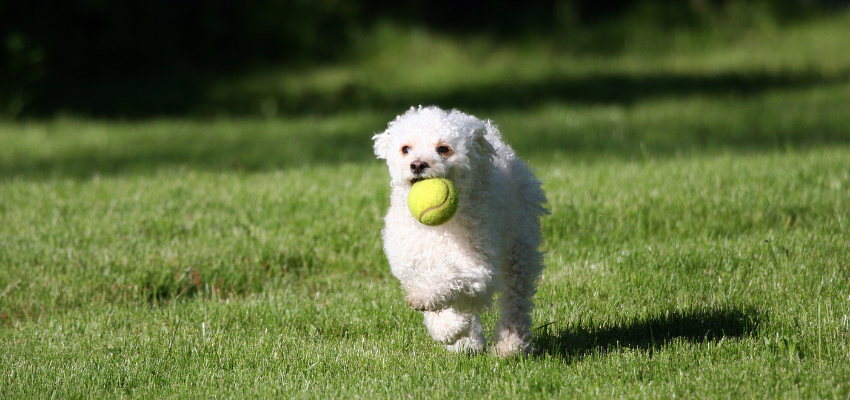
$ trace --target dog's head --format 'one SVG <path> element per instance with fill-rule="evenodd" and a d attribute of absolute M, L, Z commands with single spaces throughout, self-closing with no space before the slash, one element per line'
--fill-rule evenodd
<path fill-rule="evenodd" d="M 418 180 L 436 177 L 444 177 L 454 180 L 476 175 L 477 170 L 490 165 L 494 151 L 493 146 L 484 138 L 488 128 L 484 122 L 474 117 L 455 110 L 448 112 L 436 107 L 420 107 L 411 109 L 388 124 L 387 130 L 373 136 L 375 154 L 380 159 L 386 159 L 389 167 L 393 187 L 409 187 Z"/>

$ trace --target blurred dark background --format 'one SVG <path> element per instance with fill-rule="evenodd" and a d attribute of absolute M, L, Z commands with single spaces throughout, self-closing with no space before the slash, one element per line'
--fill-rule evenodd
<path fill-rule="evenodd" d="M 191 98 L 182 94 L 197 92 L 210 81 L 270 65 L 302 67 L 357 57 L 357 41 L 376 24 L 384 22 L 418 26 L 454 35 L 484 35 L 501 40 L 550 40 L 554 37 L 575 37 L 573 41 L 561 41 L 563 51 L 616 51 L 626 32 L 618 27 L 647 22 L 659 29 L 702 29 L 717 21 L 718 11 L 737 3 L 755 4 L 779 23 L 788 23 L 844 5 L 846 0 L 665 0 L 529 0 L 520 5 L 504 0 L 485 1 L 409 0 L 390 2 L 375 0 L 75 0 L 0 0 L 0 110 L 5 117 L 48 116 L 60 111 L 102 117 L 124 117 L 180 114 L 192 111 Z M 587 32 L 604 32 L 603 36 L 587 39 Z M 116 99 L 133 99 L 117 105 Z"/>

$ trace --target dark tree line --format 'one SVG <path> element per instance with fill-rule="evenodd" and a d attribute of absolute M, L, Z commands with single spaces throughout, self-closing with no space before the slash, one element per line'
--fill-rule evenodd
<path fill-rule="evenodd" d="M 123 77 L 201 70 L 232 71 L 272 62 L 305 62 L 334 59 L 345 55 L 352 37 L 378 21 L 392 20 L 405 24 L 415 24 L 461 34 L 485 32 L 489 34 L 509 37 L 531 33 L 543 34 L 563 26 L 588 25 L 615 18 L 650 4 L 656 9 L 658 23 L 689 23 L 698 20 L 701 13 L 734 0 L 532 0 L 521 2 L 502 0 L 481 1 L 405 0 L 390 2 L 379 0 L 46 0 L 0 0 L 0 113 L 15 114 L 33 95 L 68 82 L 101 79 L 106 76 Z M 783 5 L 798 4 L 799 0 L 778 0 Z"/>

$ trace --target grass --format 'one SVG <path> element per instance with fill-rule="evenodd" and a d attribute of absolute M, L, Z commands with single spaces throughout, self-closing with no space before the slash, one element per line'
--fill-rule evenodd
<path fill-rule="evenodd" d="M 659 57 L 637 51 L 572 58 L 543 47 L 497 46 L 480 38 L 467 43 L 413 31 L 403 43 L 435 47 L 434 60 L 406 65 L 429 79 L 404 81 L 395 68 L 370 73 L 369 65 L 384 66 L 409 57 L 392 45 L 357 62 L 301 72 L 299 80 L 283 73 L 273 94 L 282 116 L 113 120 L 67 117 L 2 124 L 0 131 L 0 340 L 0 398 L 158 397 L 439 398 L 613 398 L 847 398 L 850 394 L 850 269 L 850 134 L 848 53 L 806 50 L 807 36 L 823 47 L 848 43 L 845 14 L 828 19 L 754 34 L 733 43 L 690 45 Z M 535 167 L 547 193 L 552 214 L 543 220 L 547 269 L 541 282 L 534 317 L 537 354 L 525 359 L 502 360 L 488 355 L 469 357 L 447 353 L 429 339 L 418 314 L 408 309 L 382 254 L 379 234 L 388 196 L 386 168 L 371 156 L 369 136 L 418 97 L 466 109 L 499 122 L 508 141 Z M 223 84 L 222 99 L 264 99 L 249 88 L 256 76 Z M 463 46 L 473 46 L 489 59 L 471 65 Z M 471 66 L 486 66 L 474 82 L 459 88 Z M 305 114 L 280 105 L 305 98 Z M 432 84 L 443 64 L 445 85 Z M 366 93 L 359 104 L 343 93 Z M 335 113 L 320 109 L 340 98 Z M 387 73 L 386 83 L 369 77 Z"/>

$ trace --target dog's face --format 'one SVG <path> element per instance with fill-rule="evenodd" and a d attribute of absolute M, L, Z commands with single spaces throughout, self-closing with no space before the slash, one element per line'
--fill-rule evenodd
<path fill-rule="evenodd" d="M 449 113 L 437 108 L 427 108 L 412 109 L 389 124 L 387 131 L 373 136 L 375 153 L 378 158 L 387 160 L 393 186 L 408 188 L 419 180 L 436 177 L 444 177 L 454 179 L 475 169 L 476 159 L 488 158 L 492 153 L 492 148 L 483 137 L 486 130 L 484 123 L 474 117 L 455 111 Z"/>

